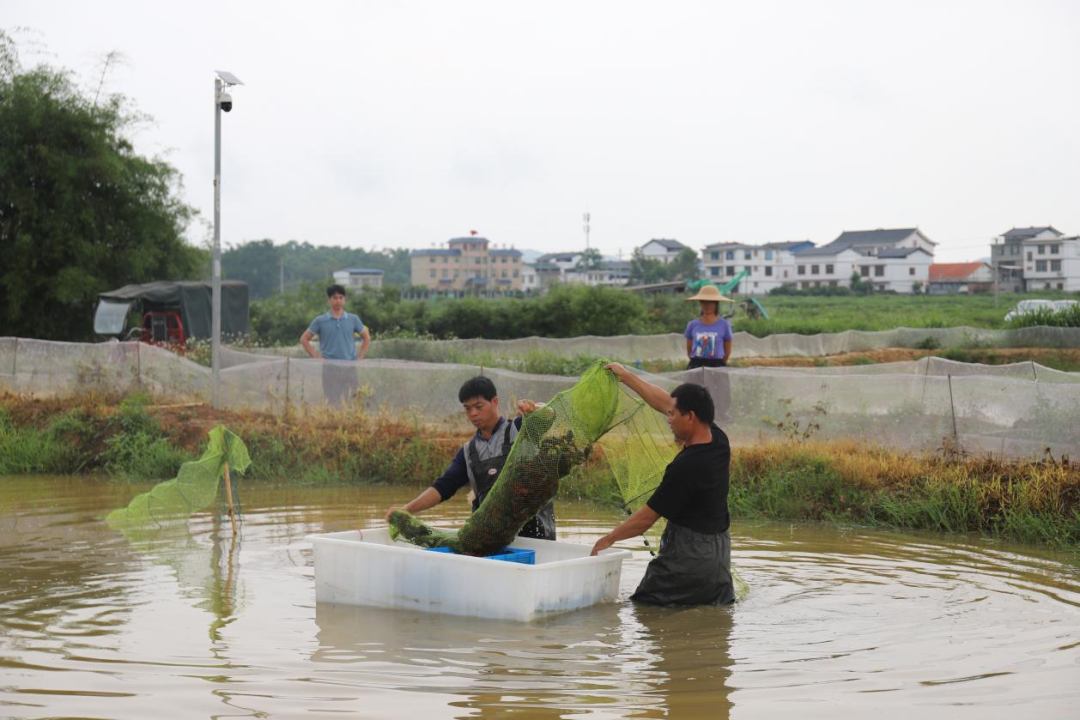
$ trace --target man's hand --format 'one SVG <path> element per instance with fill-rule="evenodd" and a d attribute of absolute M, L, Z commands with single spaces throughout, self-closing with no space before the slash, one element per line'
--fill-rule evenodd
<path fill-rule="evenodd" d="M 610 534 L 599 539 L 594 545 L 590 554 L 590 556 L 595 556 L 600 552 L 609 548 L 614 544 L 614 540 Z"/>
<path fill-rule="evenodd" d="M 605 365 L 605 369 L 610 371 L 618 378 L 622 380 L 627 376 L 632 374 L 623 365 L 617 362 L 613 362 Z"/>
<path fill-rule="evenodd" d="M 517 403 L 517 407 L 519 414 L 526 415 L 535 411 L 540 405 L 528 399 L 522 399 Z"/>
<path fill-rule="evenodd" d="M 390 516 L 396 511 L 400 509 L 400 508 L 391 505 L 388 509 L 385 517 L 388 523 L 390 520 Z"/>

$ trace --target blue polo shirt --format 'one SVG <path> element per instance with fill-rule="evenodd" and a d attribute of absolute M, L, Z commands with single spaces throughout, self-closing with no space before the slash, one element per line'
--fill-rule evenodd
<path fill-rule="evenodd" d="M 313 320 L 308 329 L 311 333 L 318 336 L 320 352 L 324 358 L 335 360 L 357 360 L 357 354 L 354 334 L 360 334 L 365 327 L 357 315 L 346 312 L 339 318 L 335 318 L 328 312 L 318 316 Z"/>

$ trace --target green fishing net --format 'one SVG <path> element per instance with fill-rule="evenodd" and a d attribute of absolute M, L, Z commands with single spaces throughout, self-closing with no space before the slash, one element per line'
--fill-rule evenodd
<path fill-rule="evenodd" d="M 219 492 L 219 481 L 224 474 L 226 462 L 231 472 L 243 473 L 251 463 L 247 449 L 241 438 L 230 431 L 222 424 L 209 431 L 209 445 L 200 460 L 184 463 L 175 478 L 158 484 L 148 492 L 136 496 L 127 506 L 113 511 L 105 518 L 110 527 L 121 530 L 152 525 L 160 526 L 185 520 L 192 514 L 213 504 Z"/>

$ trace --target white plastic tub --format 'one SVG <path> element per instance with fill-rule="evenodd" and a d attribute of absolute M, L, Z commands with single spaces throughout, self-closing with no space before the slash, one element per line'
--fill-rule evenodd
<path fill-rule="evenodd" d="M 317 602 L 408 609 L 463 616 L 529 621 L 544 614 L 563 612 L 617 599 L 623 558 L 630 557 L 630 551 L 609 549 L 592 558 L 588 545 L 518 538 L 511 547 L 535 550 L 536 565 L 530 565 L 426 551 L 416 546 L 391 540 L 387 528 L 307 536 L 314 549 Z"/>

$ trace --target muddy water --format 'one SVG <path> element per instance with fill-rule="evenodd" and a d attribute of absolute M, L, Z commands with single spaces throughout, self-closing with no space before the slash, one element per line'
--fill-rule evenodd
<path fill-rule="evenodd" d="M 235 544 L 227 527 L 204 514 L 182 531 L 129 539 L 111 531 L 99 521 L 104 512 L 128 501 L 132 488 L 83 480 L 0 478 L 0 717 L 422 717 L 426 719 L 467 717 L 910 718 L 1080 718 L 1080 573 L 1075 556 L 962 539 L 775 523 L 738 524 L 733 535 L 735 561 L 753 590 L 736 608 L 669 610 L 612 603 L 526 625 L 405 612 L 315 605 L 309 533 L 377 525 L 385 507 L 412 494 L 401 489 L 245 489 L 243 535 Z M 585 505 L 560 506 L 560 539 L 589 544 L 620 516 Z M 622 596 L 629 595 L 644 571 L 648 553 L 639 552 L 623 566 Z M 464 518 L 464 503 L 452 502 L 433 515 L 449 525 Z"/>

